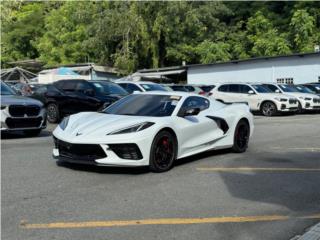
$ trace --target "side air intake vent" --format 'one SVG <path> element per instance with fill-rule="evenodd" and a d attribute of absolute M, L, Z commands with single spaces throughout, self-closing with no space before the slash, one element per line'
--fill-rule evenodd
<path fill-rule="evenodd" d="M 213 116 L 206 116 L 206 117 L 215 121 L 218 126 L 224 133 L 225 134 L 229 129 L 229 127 L 226 121 L 222 118 L 217 117 Z"/>

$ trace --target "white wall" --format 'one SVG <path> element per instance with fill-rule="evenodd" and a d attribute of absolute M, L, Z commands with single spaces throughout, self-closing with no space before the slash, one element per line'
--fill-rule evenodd
<path fill-rule="evenodd" d="M 48 74 L 39 74 L 38 77 L 38 83 L 45 84 L 54 82 L 59 80 L 68 79 L 79 79 L 90 80 L 90 76 L 88 75 L 59 75 L 47 73 Z"/>
<path fill-rule="evenodd" d="M 290 57 L 284 58 L 255 60 L 246 62 L 232 63 L 218 65 L 189 67 L 188 70 L 187 80 L 189 84 L 213 84 L 219 82 L 276 82 L 276 78 L 293 78 L 295 84 L 310 82 L 317 82 L 320 75 L 320 54 L 318 55 L 309 55 L 302 57 Z"/>

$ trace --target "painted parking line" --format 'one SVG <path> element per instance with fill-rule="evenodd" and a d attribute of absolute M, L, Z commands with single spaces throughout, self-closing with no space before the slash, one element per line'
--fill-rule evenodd
<path fill-rule="evenodd" d="M 291 151 L 307 151 L 316 152 L 320 152 L 320 147 L 271 147 L 272 150 L 276 150 Z"/>
<path fill-rule="evenodd" d="M 195 168 L 199 171 L 218 172 L 254 172 L 258 171 L 271 172 L 319 172 L 320 170 L 320 168 L 263 168 L 243 167 L 218 167 L 197 167 L 199 168 Z"/>
<path fill-rule="evenodd" d="M 114 227 L 136 226 L 151 225 L 172 225 L 195 224 L 232 223 L 258 222 L 277 221 L 281 221 L 293 219 L 320 219 L 320 214 L 313 215 L 296 217 L 276 215 L 256 216 L 232 217 L 222 217 L 200 218 L 174 218 L 152 219 L 128 220 L 99 221 L 75 222 L 65 222 L 43 223 L 31 224 L 27 223 L 23 223 L 19 226 L 24 229 L 52 229 L 75 228 L 91 228 Z"/>

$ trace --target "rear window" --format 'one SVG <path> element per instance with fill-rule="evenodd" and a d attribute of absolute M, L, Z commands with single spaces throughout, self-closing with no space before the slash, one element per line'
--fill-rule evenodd
<path fill-rule="evenodd" d="M 128 93 L 123 88 L 116 84 L 111 83 L 97 82 L 92 82 L 93 86 L 97 93 L 104 94 L 113 95 L 111 94 L 120 95 L 127 95 Z"/>
<path fill-rule="evenodd" d="M 145 89 L 147 91 L 167 91 L 165 88 L 160 85 L 156 84 L 140 84 L 144 90 Z"/>

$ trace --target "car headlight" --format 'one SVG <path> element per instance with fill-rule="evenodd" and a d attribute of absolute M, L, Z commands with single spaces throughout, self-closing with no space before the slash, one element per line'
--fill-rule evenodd
<path fill-rule="evenodd" d="M 313 99 L 311 98 L 303 98 L 307 101 L 311 101 Z"/>
<path fill-rule="evenodd" d="M 141 131 L 145 129 L 150 127 L 151 126 L 155 124 L 152 122 L 144 122 L 142 123 L 141 123 L 128 127 L 111 132 L 106 135 L 108 135 L 123 134 L 136 132 Z"/>
<path fill-rule="evenodd" d="M 280 98 L 276 97 L 275 100 L 282 102 L 286 102 L 288 100 L 285 98 Z"/>
<path fill-rule="evenodd" d="M 3 110 L 8 106 L 5 105 L 1 105 L 1 110 Z"/>
<path fill-rule="evenodd" d="M 65 129 L 67 126 L 69 121 L 69 117 L 70 116 L 66 117 L 60 122 L 59 126 L 62 130 L 66 130 Z"/>

